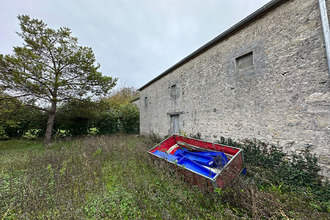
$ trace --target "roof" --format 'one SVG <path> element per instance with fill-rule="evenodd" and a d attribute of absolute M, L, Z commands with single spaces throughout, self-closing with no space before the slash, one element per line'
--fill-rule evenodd
<path fill-rule="evenodd" d="M 134 98 L 131 100 L 130 101 L 131 103 L 136 101 L 140 100 L 140 96 L 139 96 L 135 98 Z"/>
<path fill-rule="evenodd" d="M 259 19 L 265 15 L 266 14 L 278 7 L 289 0 L 273 0 L 268 3 L 251 14 L 242 20 L 225 31 L 207 43 L 189 55 L 181 60 L 161 74 L 156 77 L 140 88 L 137 90 L 141 91 L 142 90 L 163 77 L 184 64 L 207 50 L 216 44 L 220 42 L 234 34 L 238 31 L 242 29 L 251 23 Z"/>

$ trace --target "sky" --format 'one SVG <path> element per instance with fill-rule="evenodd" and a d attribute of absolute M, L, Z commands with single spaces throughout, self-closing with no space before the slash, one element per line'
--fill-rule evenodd
<path fill-rule="evenodd" d="M 43 20 L 50 28 L 57 29 L 61 27 L 67 27 L 71 29 L 72 35 L 78 38 L 79 45 L 91 47 L 95 54 L 96 60 L 101 66 L 100 71 L 105 75 L 118 78 L 118 87 L 128 86 L 138 89 L 205 44 L 271 0 L 0 0 L 1 4 L 0 11 L 0 54 L 11 54 L 14 46 L 22 46 L 23 42 L 16 32 L 21 32 L 17 16 L 25 14 L 31 17 Z"/>

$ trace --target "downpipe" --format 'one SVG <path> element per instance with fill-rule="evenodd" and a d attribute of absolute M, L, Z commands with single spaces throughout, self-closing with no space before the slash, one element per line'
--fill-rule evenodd
<path fill-rule="evenodd" d="M 330 33 L 328 17 L 326 4 L 325 0 L 319 0 L 319 5 L 321 18 L 323 31 L 324 37 L 325 46 L 326 50 L 328 67 L 328 73 L 330 77 Z"/>

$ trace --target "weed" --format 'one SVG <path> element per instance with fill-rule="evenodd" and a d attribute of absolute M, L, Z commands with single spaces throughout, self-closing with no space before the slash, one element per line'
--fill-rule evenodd
<path fill-rule="evenodd" d="M 4 149 L 0 157 L 5 160 L 8 156 L 13 157 L 9 164 L 3 165 L 0 175 L 0 218 L 5 219 L 208 219 L 267 218 L 324 219 L 328 217 L 328 213 L 323 211 L 326 203 L 313 199 L 313 189 L 306 194 L 287 191 L 284 185 L 262 185 L 264 190 L 259 190 L 255 184 L 247 183 L 245 179 L 239 178 L 226 189 L 217 189 L 215 193 L 204 191 L 188 184 L 178 172 L 172 169 L 170 165 L 162 161 L 154 161 L 146 152 L 155 144 L 155 140 L 135 135 L 113 135 L 100 137 L 94 136 L 77 139 L 67 142 L 57 142 L 47 150 L 43 150 L 41 142 L 9 142 L 12 146 L 5 146 L 0 141 L 0 148 Z M 19 159 L 26 154 L 22 161 Z"/>

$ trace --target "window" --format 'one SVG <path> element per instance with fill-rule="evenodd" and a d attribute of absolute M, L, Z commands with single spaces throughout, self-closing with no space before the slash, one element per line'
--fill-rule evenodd
<path fill-rule="evenodd" d="M 267 73 L 267 67 L 266 63 L 268 59 L 268 53 L 266 53 L 264 45 L 265 41 L 264 40 L 256 41 L 252 42 L 234 50 L 228 54 L 228 62 L 226 71 L 227 77 L 227 82 L 231 83 L 238 82 L 243 82 L 247 80 L 251 80 L 264 74 Z"/>
<path fill-rule="evenodd" d="M 176 98 L 177 94 L 177 85 L 175 84 L 171 86 L 170 88 L 171 92 L 170 90 L 171 93 L 171 97 L 173 98 Z"/>
<path fill-rule="evenodd" d="M 149 102 L 147 95 L 144 99 L 144 106 L 148 106 Z"/>
<path fill-rule="evenodd" d="M 253 57 L 253 52 L 249 52 L 249 53 L 243 55 L 237 58 L 236 59 L 236 72 L 238 76 L 242 76 L 254 74 L 255 72 L 254 62 Z"/>
<path fill-rule="evenodd" d="M 171 129 L 174 134 L 178 134 L 180 129 L 179 126 L 179 116 L 178 114 L 176 115 L 171 115 Z"/>
<path fill-rule="evenodd" d="M 179 99 L 179 94 L 180 94 L 178 86 L 178 84 L 176 83 L 169 86 L 169 95 L 171 99 L 176 100 L 178 97 Z"/>

